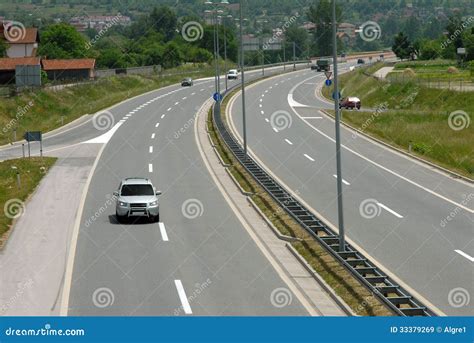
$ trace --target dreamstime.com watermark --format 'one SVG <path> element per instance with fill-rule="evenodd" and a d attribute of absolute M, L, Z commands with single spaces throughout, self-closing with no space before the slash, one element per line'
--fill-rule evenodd
<path fill-rule="evenodd" d="M 263 44 L 263 48 L 264 50 L 268 50 L 272 44 L 279 43 L 279 38 L 284 35 L 284 34 L 291 25 L 298 19 L 300 15 L 298 14 L 292 16 L 283 24 L 281 28 L 278 28 L 271 38 L 265 43 Z"/>
<path fill-rule="evenodd" d="M 441 44 L 441 48 L 444 50 L 445 49 L 457 38 L 461 35 L 464 30 L 468 28 L 472 24 L 474 24 L 474 16 L 470 16 L 467 20 L 463 21 L 449 37 Z"/>
<path fill-rule="evenodd" d="M 45 324 L 44 328 L 28 329 L 21 329 L 9 327 L 10 328 L 5 329 L 5 335 L 8 336 L 85 336 L 85 329 L 53 329 L 50 324 Z"/>
<path fill-rule="evenodd" d="M 463 209 L 458 206 L 457 206 L 444 218 L 440 221 L 440 227 L 445 228 L 447 224 L 453 220 L 462 210 Z M 474 199 L 474 193 L 470 193 L 470 194 L 464 196 L 464 198 L 461 202 L 461 205 L 465 207 Z"/>
<path fill-rule="evenodd" d="M 33 279 L 30 278 L 25 281 L 20 283 L 14 295 L 12 296 L 3 303 L 0 309 L 0 315 L 3 315 L 16 304 L 21 297 L 22 297 L 26 290 L 30 289 L 33 285 L 34 283 Z"/>
<path fill-rule="evenodd" d="M 26 115 L 30 109 L 34 106 L 34 102 L 30 100 L 26 105 L 17 107 L 17 110 L 14 118 L 13 118 L 4 126 L 2 130 L 4 134 L 16 127 L 20 119 Z"/>
<path fill-rule="evenodd" d="M 363 132 L 372 124 L 375 119 L 379 117 L 382 113 L 386 112 L 388 108 L 388 104 L 389 103 L 385 102 L 375 107 L 374 111 L 370 117 L 357 129 L 362 132 Z M 352 137 L 353 139 L 357 138 L 357 134 L 353 132 Z"/>
<path fill-rule="evenodd" d="M 195 288 L 191 294 L 187 298 L 188 302 L 191 303 L 202 294 L 204 290 L 210 286 L 212 282 L 212 280 L 208 278 L 205 282 L 201 283 L 197 283 L 195 284 Z M 181 314 L 181 313 L 184 309 L 182 305 L 180 307 L 174 310 L 174 315 L 177 316 Z"/>
<path fill-rule="evenodd" d="M 116 199 L 117 201 L 117 196 L 113 195 L 107 195 L 107 199 L 102 206 L 99 207 L 93 215 L 88 218 L 87 219 L 83 225 L 87 228 L 92 224 L 101 216 L 105 213 L 107 209 L 115 205 Z"/>
<path fill-rule="evenodd" d="M 114 17 L 113 17 L 111 21 L 106 23 L 106 25 L 92 38 L 87 42 L 85 44 L 85 49 L 87 50 L 91 49 L 93 45 L 94 45 L 106 34 L 108 30 L 114 26 L 119 23 L 120 19 L 121 19 L 123 14 L 119 13 Z"/>

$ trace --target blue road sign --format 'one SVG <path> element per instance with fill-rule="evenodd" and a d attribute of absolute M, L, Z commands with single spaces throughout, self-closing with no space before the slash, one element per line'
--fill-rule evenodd
<path fill-rule="evenodd" d="M 335 101 L 336 99 L 336 92 L 333 92 L 332 95 L 332 97 Z M 341 92 L 338 92 L 338 98 L 341 99 Z"/>
<path fill-rule="evenodd" d="M 332 81 L 329 79 L 328 79 L 325 81 L 325 85 L 329 87 L 330 85 L 331 87 Z"/>
<path fill-rule="evenodd" d="M 216 102 L 222 100 L 222 95 L 219 93 L 217 92 L 213 94 L 213 98 Z"/>

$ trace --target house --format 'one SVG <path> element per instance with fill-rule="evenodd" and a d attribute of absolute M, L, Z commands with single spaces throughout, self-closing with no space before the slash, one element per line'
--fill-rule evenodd
<path fill-rule="evenodd" d="M 354 38 L 356 34 L 356 27 L 354 24 L 343 22 L 338 25 L 338 29 L 337 29 L 339 33 L 343 33 L 347 35 L 347 37 L 352 38 Z"/>
<path fill-rule="evenodd" d="M 94 77 L 95 59 L 42 59 L 41 62 L 44 71 L 47 73 L 48 79 L 53 80 L 78 80 L 93 79 Z"/>
<path fill-rule="evenodd" d="M 3 39 L 8 46 L 6 54 L 9 58 L 28 57 L 35 57 L 40 39 L 39 36 L 38 29 L 33 27 L 31 28 L 25 28 L 22 26 L 16 26 L 14 22 L 3 21 L 5 22 L 0 23 L 0 39 Z"/>
<path fill-rule="evenodd" d="M 17 66 L 40 66 L 40 57 L 17 57 L 15 58 L 0 58 L 0 84 L 15 84 L 15 71 Z"/>
<path fill-rule="evenodd" d="M 86 16 L 78 16 L 74 17 L 69 20 L 69 24 L 75 27 L 77 31 L 82 32 L 89 28 L 99 31 L 115 25 L 127 26 L 131 24 L 131 20 L 129 16 L 124 16 L 119 13 L 115 16 L 102 16 L 98 15 Z"/>

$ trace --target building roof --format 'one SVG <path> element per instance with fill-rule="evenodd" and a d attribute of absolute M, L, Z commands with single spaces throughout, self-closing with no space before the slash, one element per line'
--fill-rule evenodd
<path fill-rule="evenodd" d="M 32 44 L 40 41 L 39 40 L 38 29 L 33 27 L 31 28 L 26 28 L 23 30 L 15 31 L 15 35 L 16 33 L 21 32 L 19 36 L 15 36 L 9 39 L 7 35 L 8 30 L 11 30 L 15 26 L 8 28 L 8 21 L 5 21 L 1 27 L 0 32 L 5 40 L 10 44 Z"/>
<path fill-rule="evenodd" d="M 38 57 L 18 57 L 16 58 L 0 58 L 0 70 L 15 70 L 16 65 L 39 65 L 40 63 L 40 58 Z"/>
<path fill-rule="evenodd" d="M 94 69 L 95 65 L 95 59 L 49 59 L 51 60 L 46 59 L 42 59 L 42 63 L 44 71 L 53 70 L 65 70 L 88 69 Z"/>

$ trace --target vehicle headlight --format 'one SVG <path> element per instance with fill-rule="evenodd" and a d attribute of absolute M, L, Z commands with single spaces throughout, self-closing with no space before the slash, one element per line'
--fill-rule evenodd
<path fill-rule="evenodd" d="M 128 205 L 128 203 L 120 201 L 119 200 L 119 205 L 123 207 L 127 207 Z"/>
<path fill-rule="evenodd" d="M 149 204 L 150 208 L 152 206 L 157 206 L 158 205 L 158 201 L 154 201 L 150 203 Z"/>

